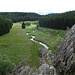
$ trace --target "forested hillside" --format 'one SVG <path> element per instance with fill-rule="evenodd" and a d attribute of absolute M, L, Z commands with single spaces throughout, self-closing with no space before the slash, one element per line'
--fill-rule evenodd
<path fill-rule="evenodd" d="M 71 28 L 73 24 L 74 26 L 75 22 L 75 11 L 72 11 L 63 13 L 58 14 L 60 13 L 54 14 L 56 13 L 45 15 L 40 15 L 36 13 L 32 13 L 20 12 L 0 12 L 0 15 L 6 18 L 11 19 L 15 24 L 15 22 L 26 21 L 32 21 L 39 20 L 40 25 L 41 27 L 45 27 L 55 29 L 60 29 L 64 30 L 68 27 Z"/>
<path fill-rule="evenodd" d="M 1 15 L 0 17 L 0 36 L 5 34 L 8 33 L 9 33 L 10 29 L 11 29 L 13 24 L 11 20 L 9 19 L 3 18 Z"/>
<path fill-rule="evenodd" d="M 40 17 L 41 19 L 41 15 L 35 13 L 31 13 L 21 12 L 0 12 L 0 16 L 1 15 L 6 18 L 10 19 L 14 22 L 27 21 L 32 21 L 39 20 Z"/>
<path fill-rule="evenodd" d="M 46 15 L 46 17 L 42 17 L 39 21 L 41 27 L 45 27 L 55 29 L 61 29 L 65 30 L 67 26 L 68 27 L 72 28 L 70 27 L 73 27 L 71 26 L 75 24 L 75 11 L 71 11 L 69 12 L 58 14 L 54 14 Z"/>

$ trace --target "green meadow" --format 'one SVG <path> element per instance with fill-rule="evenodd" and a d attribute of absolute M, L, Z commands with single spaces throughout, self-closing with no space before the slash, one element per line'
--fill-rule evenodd
<path fill-rule="evenodd" d="M 33 35 L 35 36 L 35 40 L 40 41 L 43 43 L 47 44 L 49 47 L 49 49 L 53 51 L 53 53 L 56 53 L 57 48 L 59 44 L 60 44 L 63 39 L 63 38 L 67 32 L 68 31 L 60 30 L 56 30 L 48 28 L 38 27 L 38 28 L 37 30 L 36 21 L 26 21 L 31 23 L 29 24 L 32 24 L 27 26 L 27 24 L 25 29 L 23 29 L 21 28 L 22 24 L 22 22 L 14 23 L 13 22 L 13 26 L 11 30 L 9 31 L 11 32 L 2 36 L 0 36 L 0 56 L 6 56 L 11 62 L 12 63 L 15 65 L 16 65 L 25 59 L 30 58 L 29 61 L 26 62 L 26 64 L 28 64 L 35 67 L 34 68 L 34 69 L 38 68 L 40 66 L 39 64 L 39 60 L 37 60 L 39 57 L 38 51 L 37 51 L 40 47 L 43 48 L 44 48 L 43 46 L 30 40 L 32 34 Z M 26 34 L 28 33 L 29 35 Z M 8 61 L 7 58 L 6 60 Z M 13 68 L 12 66 L 11 68 Z"/>
<path fill-rule="evenodd" d="M 7 57 L 12 63 L 17 64 L 23 60 L 30 57 L 33 58 L 31 57 L 38 58 L 38 56 L 37 51 L 39 47 L 43 47 L 42 46 L 38 44 L 33 42 L 34 41 L 29 40 L 29 39 L 26 34 L 26 30 L 25 30 L 21 28 L 21 23 L 14 23 L 12 28 L 10 32 L 11 33 L 5 34 L 7 35 L 0 36 L 0 55 L 6 55 Z"/>
<path fill-rule="evenodd" d="M 66 35 L 67 31 L 65 30 L 56 30 L 48 28 L 41 27 L 37 27 L 39 28 L 37 29 L 36 25 L 30 25 L 32 26 L 28 26 L 27 29 L 25 29 L 26 31 L 25 30 L 25 34 L 28 33 L 29 33 L 29 35 L 25 37 L 28 37 L 30 39 L 32 34 L 33 35 L 35 36 L 35 40 L 39 41 L 43 43 L 44 43 L 50 47 L 48 48 L 54 52 L 52 53 L 56 53 L 56 51 L 58 47 L 58 46 L 61 42 L 62 41 L 64 36 Z M 32 32 L 33 30 L 34 32 L 35 33 Z"/>

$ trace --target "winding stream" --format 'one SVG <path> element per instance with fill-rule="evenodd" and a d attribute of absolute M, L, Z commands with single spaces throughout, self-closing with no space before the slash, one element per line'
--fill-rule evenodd
<path fill-rule="evenodd" d="M 30 36 L 33 38 L 29 39 L 37 43 L 38 43 L 43 46 L 45 47 L 43 48 L 49 49 L 49 47 L 45 44 L 41 42 L 34 40 L 35 36 L 31 36 L 33 35 Z M 28 32 L 27 35 L 29 35 Z"/>

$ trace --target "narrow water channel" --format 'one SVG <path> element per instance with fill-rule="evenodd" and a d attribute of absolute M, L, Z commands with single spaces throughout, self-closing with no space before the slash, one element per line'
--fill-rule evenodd
<path fill-rule="evenodd" d="M 49 49 L 49 47 L 45 44 L 41 42 L 34 40 L 35 36 L 31 36 L 33 35 L 30 36 L 33 38 L 29 39 L 37 43 L 38 43 L 43 46 L 45 47 L 43 48 Z M 29 35 L 28 32 L 27 35 Z"/>

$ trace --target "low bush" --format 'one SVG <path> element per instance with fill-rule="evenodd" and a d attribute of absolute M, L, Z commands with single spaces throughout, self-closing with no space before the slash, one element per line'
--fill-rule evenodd
<path fill-rule="evenodd" d="M 0 56 L 0 75 L 6 75 L 15 65 L 11 63 L 9 59 L 4 55 L 5 56 Z"/>

